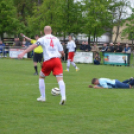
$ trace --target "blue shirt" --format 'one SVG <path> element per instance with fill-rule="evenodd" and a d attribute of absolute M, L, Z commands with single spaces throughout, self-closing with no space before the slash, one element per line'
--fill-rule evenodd
<path fill-rule="evenodd" d="M 113 80 L 106 78 L 100 78 L 99 81 L 99 86 L 103 87 L 104 88 L 113 88 L 115 85 L 115 80 Z"/>
<path fill-rule="evenodd" d="M 131 48 L 129 47 L 126 48 L 125 46 L 124 51 L 127 53 L 131 53 Z"/>
<path fill-rule="evenodd" d="M 0 49 L 2 52 L 3 48 L 4 50 L 5 44 L 0 44 Z"/>

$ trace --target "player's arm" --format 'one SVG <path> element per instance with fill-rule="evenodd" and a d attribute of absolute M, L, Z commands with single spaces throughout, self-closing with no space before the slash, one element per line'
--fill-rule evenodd
<path fill-rule="evenodd" d="M 29 52 L 36 48 L 38 45 L 37 44 L 33 44 L 28 47 L 28 48 L 18 55 L 18 58 L 23 58 L 24 55 Z"/>
<path fill-rule="evenodd" d="M 31 42 L 32 39 L 28 37 L 21 33 L 21 36 Z"/>
<path fill-rule="evenodd" d="M 104 88 L 108 89 L 108 87 L 107 83 L 103 83 L 102 82 L 101 87 Z"/>
<path fill-rule="evenodd" d="M 100 86 L 96 85 L 92 88 L 99 89 L 104 89 Z"/>
<path fill-rule="evenodd" d="M 76 48 L 77 50 L 75 42 L 73 42 L 73 46 L 75 51 L 73 52 L 76 52 Z"/>
<path fill-rule="evenodd" d="M 64 51 L 59 51 L 59 52 L 63 58 L 65 55 Z"/>

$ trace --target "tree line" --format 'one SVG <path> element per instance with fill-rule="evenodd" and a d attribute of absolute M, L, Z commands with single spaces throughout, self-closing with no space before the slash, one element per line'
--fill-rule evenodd
<path fill-rule="evenodd" d="M 75 36 L 79 33 L 85 33 L 89 38 L 89 43 L 92 36 L 94 42 L 97 42 L 97 37 L 99 37 L 103 34 L 107 32 L 112 36 L 113 32 L 112 33 L 113 26 L 116 26 L 116 36 L 114 41 L 115 43 L 119 35 L 120 27 L 125 23 L 127 12 L 126 8 L 131 8 L 131 4 L 126 0 L 70 0 L 17 0 L 1 0 L 0 3 L 0 35 L 3 39 L 3 33 L 5 33 L 17 35 L 22 32 L 31 37 L 42 32 L 45 25 L 50 25 L 53 29 L 53 34 L 64 37 L 69 34 L 73 33 Z M 133 27 L 134 13 L 133 15 L 133 11 L 130 17 L 129 15 L 127 19 L 132 23 L 126 23 L 126 28 L 123 32 L 122 36 L 128 35 L 128 33 L 132 33 L 134 28 Z M 132 38 L 131 34 L 129 34 L 128 38 Z"/>

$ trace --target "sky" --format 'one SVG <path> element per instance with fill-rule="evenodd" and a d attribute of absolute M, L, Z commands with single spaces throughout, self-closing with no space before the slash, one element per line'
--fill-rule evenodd
<path fill-rule="evenodd" d="M 134 0 L 127 0 L 130 1 L 132 7 L 134 8 Z M 131 10 L 129 8 L 128 10 L 128 14 L 131 14 Z"/>
<path fill-rule="evenodd" d="M 128 8 L 127 10 L 127 14 L 128 14 L 126 17 L 130 16 L 132 12 L 131 13 L 131 9 Z M 134 0 L 126 0 L 130 2 L 132 7 L 134 8 Z M 77 1 L 83 1 L 81 0 L 74 0 Z M 120 0 L 120 1 L 121 1 L 122 0 Z"/>

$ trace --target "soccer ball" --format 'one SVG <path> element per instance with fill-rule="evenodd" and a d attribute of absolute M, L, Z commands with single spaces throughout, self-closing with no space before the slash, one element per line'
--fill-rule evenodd
<path fill-rule="evenodd" d="M 60 89 L 59 89 L 55 87 L 55 89 L 54 87 L 51 91 L 51 94 L 55 96 L 60 95 Z"/>

